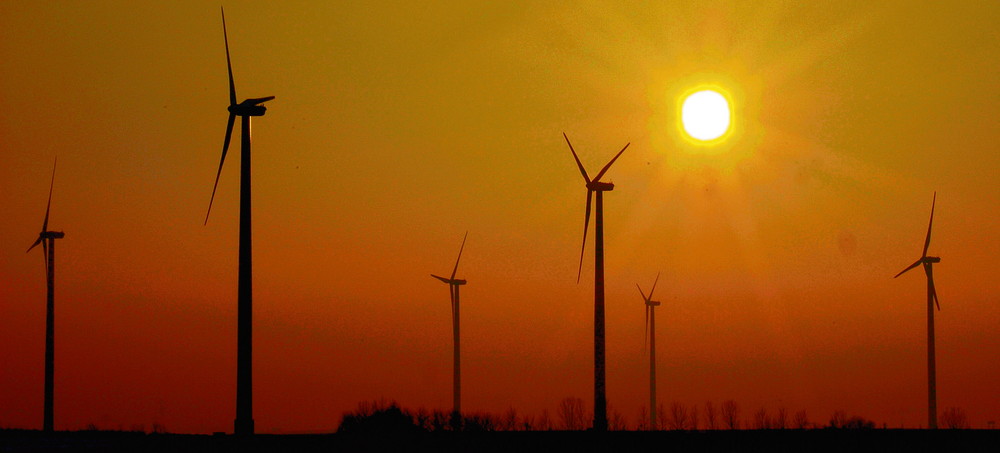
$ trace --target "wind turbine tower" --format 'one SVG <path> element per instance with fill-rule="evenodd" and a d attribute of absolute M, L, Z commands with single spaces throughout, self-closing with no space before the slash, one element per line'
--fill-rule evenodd
<path fill-rule="evenodd" d="M 895 278 L 918 266 L 923 265 L 927 281 L 927 323 L 928 345 L 927 349 L 928 369 L 928 413 L 930 429 L 937 429 L 936 378 L 934 321 L 934 306 L 940 311 L 940 307 L 933 279 L 933 264 L 941 262 L 940 257 L 928 256 L 927 253 L 931 238 L 931 230 L 936 200 L 936 191 L 932 200 L 932 207 L 929 224 L 921 257 L 908 267 L 894 276 Z"/>
<path fill-rule="evenodd" d="M 431 276 L 449 285 L 452 314 L 453 316 L 453 408 L 451 421 L 453 429 L 458 430 L 461 426 L 461 383 L 460 360 L 460 286 L 464 285 L 468 282 L 463 279 L 456 279 L 457 270 L 467 236 L 467 231 L 462 242 L 458 256 L 450 278 L 446 278 L 432 274 Z"/>
<path fill-rule="evenodd" d="M 225 20 L 223 9 L 222 16 L 229 81 L 229 116 L 220 163 L 205 221 L 207 223 L 215 193 L 229 146 L 236 115 L 241 118 L 240 217 L 238 283 L 237 385 L 236 416 L 234 423 L 234 432 L 238 435 L 252 435 L 254 431 L 252 404 L 252 252 L 251 191 L 251 118 L 255 116 L 263 116 L 266 110 L 262 103 L 272 100 L 274 96 L 247 99 L 238 104 L 237 100 L 228 44 Z"/>
<path fill-rule="evenodd" d="M 44 377 L 44 392 L 43 431 L 52 433 L 54 429 L 54 311 L 55 239 L 60 239 L 65 237 L 64 232 L 48 231 L 48 225 L 56 165 L 55 160 L 50 185 L 50 190 L 44 219 L 41 231 L 37 239 L 27 250 L 28 252 L 40 244 L 43 246 L 43 258 L 45 262 L 47 292 L 46 315 L 45 368 Z"/>
<path fill-rule="evenodd" d="M 603 192 L 613 190 L 614 184 L 600 181 L 600 179 L 630 144 L 626 144 L 600 171 L 595 178 L 590 179 L 565 133 L 562 133 L 572 153 L 586 184 L 587 192 L 584 235 L 578 272 L 578 283 L 582 270 L 582 263 L 590 217 L 592 199 L 596 192 L 595 241 L 595 287 L 594 358 L 595 362 L 594 371 L 594 411 L 593 430 L 598 431 L 606 431 L 608 426 L 605 378 L 605 320 L 604 297 L 604 256 L 603 233 Z"/>
<path fill-rule="evenodd" d="M 646 318 L 645 325 L 646 331 L 644 335 L 645 339 L 649 341 L 650 355 L 649 373 L 650 397 L 649 413 L 650 419 L 650 429 L 655 430 L 657 425 L 656 416 L 656 369 L 655 348 L 656 344 L 655 335 L 655 307 L 662 304 L 658 301 L 653 301 L 652 298 L 659 277 L 658 273 L 653 285 L 648 296 L 644 294 L 638 284 L 636 285 L 644 301 Z"/>

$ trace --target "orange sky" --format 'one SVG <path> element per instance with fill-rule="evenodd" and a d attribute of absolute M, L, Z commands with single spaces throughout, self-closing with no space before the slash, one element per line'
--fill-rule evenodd
<path fill-rule="evenodd" d="M 757 407 L 803 409 L 821 423 L 839 408 L 894 426 L 926 425 L 925 282 L 918 270 L 893 281 L 892 276 L 919 256 L 933 191 L 939 192 L 931 253 L 943 257 L 935 272 L 942 308 L 937 317 L 939 408 L 963 407 L 976 428 L 999 418 L 1000 292 L 994 260 L 1000 253 L 999 140 L 1000 8 L 990 1 L 916 6 L 911 2 L 768 2 L 663 2 L 628 8 L 616 2 L 474 5 L 468 2 L 353 6 L 245 1 L 227 5 L 229 36 L 239 98 L 277 95 L 254 125 L 255 417 L 258 432 L 329 431 L 358 401 L 388 396 L 409 407 L 448 408 L 451 403 L 451 327 L 446 288 L 427 274 L 449 272 L 464 231 L 470 231 L 462 264 L 463 409 L 539 413 L 567 396 L 592 397 L 593 241 L 578 286 L 576 273 L 586 191 L 560 133 L 566 131 L 592 174 L 628 141 L 632 143 L 606 177 L 617 185 L 605 198 L 609 402 L 633 423 L 647 398 L 642 301 L 633 285 L 649 286 L 657 272 L 659 395 L 661 403 L 737 400 L 748 416 Z M 151 426 L 154 421 L 178 432 L 231 431 L 234 416 L 238 179 L 238 152 L 230 153 L 208 225 L 202 225 L 218 161 L 227 113 L 225 56 L 218 8 L 201 2 L 0 3 L 0 252 L 0 426 L 39 428 L 42 417 L 45 281 L 39 252 L 23 253 L 39 233 L 52 159 L 59 156 L 50 227 L 67 232 L 56 250 L 56 428 Z M 722 147 L 700 150 L 677 137 L 676 96 L 700 83 L 718 83 L 734 94 L 737 131 Z"/>

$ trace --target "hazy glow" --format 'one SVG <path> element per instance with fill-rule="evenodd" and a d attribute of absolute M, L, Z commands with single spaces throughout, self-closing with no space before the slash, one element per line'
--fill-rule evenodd
<path fill-rule="evenodd" d="M 726 133 L 730 125 L 730 110 L 729 103 L 723 95 L 715 91 L 709 90 L 703 90 L 692 94 L 685 99 L 682 106 L 682 123 L 685 131 L 692 137 L 698 140 L 707 141 L 718 139 Z"/>

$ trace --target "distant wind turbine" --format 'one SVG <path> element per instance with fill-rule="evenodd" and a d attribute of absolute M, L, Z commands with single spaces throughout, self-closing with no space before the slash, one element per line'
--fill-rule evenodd
<path fill-rule="evenodd" d="M 646 318 L 645 323 L 644 341 L 648 341 L 650 349 L 650 363 L 649 367 L 650 375 L 650 408 L 649 412 L 650 420 L 650 429 L 656 429 L 656 370 L 655 347 L 656 343 L 655 338 L 655 307 L 662 304 L 658 301 L 652 301 L 652 297 L 659 277 L 659 272 L 647 297 L 637 283 L 636 285 L 644 301 Z"/>
<path fill-rule="evenodd" d="M 50 190 L 44 219 L 41 231 L 37 239 L 27 250 L 28 252 L 40 244 L 43 246 L 43 258 L 45 262 L 47 291 L 46 318 L 45 368 L 44 381 L 44 398 L 43 431 L 52 432 L 54 428 L 54 398 L 54 305 L 55 239 L 60 239 L 65 237 L 64 232 L 48 231 L 48 225 L 56 165 L 54 160 L 53 171 L 50 184 Z"/>
<path fill-rule="evenodd" d="M 254 424 L 252 406 L 252 279 L 251 184 L 251 118 L 255 116 L 263 116 L 266 110 L 262 103 L 274 99 L 274 96 L 247 99 L 238 104 L 232 70 L 223 8 L 222 15 L 229 81 L 229 116 L 221 158 L 205 222 L 207 224 L 222 168 L 226 157 L 236 116 L 240 116 L 241 122 L 240 224 L 238 278 L 238 335 L 236 418 L 234 422 L 234 432 L 238 435 L 250 435 L 254 433 Z"/>
<path fill-rule="evenodd" d="M 594 377 L 595 381 L 594 413 L 593 430 L 598 431 L 606 431 L 608 426 L 605 378 L 605 321 L 604 298 L 604 260 L 603 237 L 603 192 L 613 190 L 615 184 L 600 182 L 601 178 L 621 154 L 629 147 L 627 143 L 601 170 L 594 179 L 590 179 L 565 133 L 562 133 L 585 180 L 587 191 L 585 226 L 578 275 L 578 283 L 582 272 L 582 264 L 586 241 L 591 209 L 592 196 L 596 193 L 595 242 L 595 321 L 594 326 L 595 358 Z"/>
<path fill-rule="evenodd" d="M 453 320 L 453 399 L 452 425 L 454 429 L 459 429 L 461 421 L 461 384 L 460 361 L 460 300 L 459 293 L 460 286 L 464 285 L 468 282 L 463 279 L 455 279 L 457 271 L 467 235 L 466 231 L 458 256 L 450 278 L 446 278 L 432 274 L 431 276 L 449 285 L 451 305 Z"/>
<path fill-rule="evenodd" d="M 934 207 L 936 203 L 936 191 L 932 200 L 932 208 L 926 238 L 921 257 L 908 267 L 896 274 L 894 278 L 898 277 L 904 273 L 918 266 L 923 265 L 927 280 L 928 348 L 927 347 L 928 367 L 928 381 L 929 429 L 937 429 L 936 402 L 936 376 L 935 353 L 934 320 L 934 305 L 940 310 L 933 278 L 932 264 L 941 262 L 940 257 L 928 256 L 927 253 L 931 238 L 931 228 L 933 223 Z"/>

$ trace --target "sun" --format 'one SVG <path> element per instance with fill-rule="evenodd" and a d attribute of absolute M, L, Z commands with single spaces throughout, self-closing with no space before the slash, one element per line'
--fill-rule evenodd
<path fill-rule="evenodd" d="M 694 92 L 684 98 L 681 109 L 681 122 L 685 133 L 691 138 L 704 144 L 710 144 L 720 140 L 730 131 L 732 109 L 726 96 L 715 90 L 706 89 Z"/>

